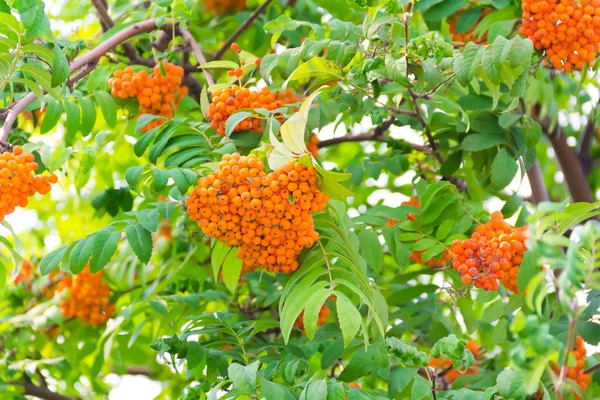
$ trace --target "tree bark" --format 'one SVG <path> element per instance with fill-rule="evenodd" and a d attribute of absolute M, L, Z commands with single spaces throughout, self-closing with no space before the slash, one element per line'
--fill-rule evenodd
<path fill-rule="evenodd" d="M 595 200 L 590 188 L 588 181 L 581 164 L 576 155 L 575 151 L 568 146 L 566 134 L 560 130 L 553 134 L 549 134 L 548 137 L 556 155 L 557 160 L 564 175 L 564 178 L 567 185 L 570 196 L 573 202 L 594 202 Z"/>

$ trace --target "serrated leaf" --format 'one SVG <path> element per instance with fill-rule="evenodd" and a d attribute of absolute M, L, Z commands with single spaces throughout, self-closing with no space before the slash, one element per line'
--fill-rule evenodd
<path fill-rule="evenodd" d="M 91 254 L 93 239 L 92 237 L 87 237 L 78 241 L 73 248 L 70 254 L 69 259 L 70 269 L 73 274 L 77 274 L 83 270 L 88 262 Z"/>
<path fill-rule="evenodd" d="M 360 328 L 362 318 L 359 311 L 356 308 L 345 296 L 336 293 L 336 306 L 337 314 L 344 341 L 344 345 L 348 346 L 353 339 L 354 339 Z"/>
<path fill-rule="evenodd" d="M 483 48 L 472 42 L 468 42 L 463 53 L 455 57 L 454 64 L 455 73 L 459 83 L 466 87 L 474 78 L 476 73 L 480 66 L 483 55 Z"/>
<path fill-rule="evenodd" d="M 246 367 L 236 363 L 232 363 L 229 367 L 227 372 L 229 377 L 233 383 L 234 387 L 242 394 L 252 394 L 256 392 L 256 384 L 259 362 L 258 360 Z"/>
<path fill-rule="evenodd" d="M 231 135 L 238 124 L 253 114 L 252 112 L 244 111 L 240 111 L 230 115 L 225 124 L 225 132 L 227 138 Z"/>
<path fill-rule="evenodd" d="M 506 187 L 512 181 L 518 170 L 518 164 L 509 153 L 506 149 L 501 149 L 496 156 L 492 164 L 492 178 L 491 176 L 492 185 L 498 189 Z"/>
<path fill-rule="evenodd" d="M 121 236 L 120 232 L 99 231 L 95 234 L 92 245 L 92 250 L 90 262 L 90 271 L 93 273 L 100 271 L 110 260 L 116 251 Z"/>
<path fill-rule="evenodd" d="M 55 127 L 59 120 L 61 116 L 63 111 L 63 107 L 61 103 L 51 99 L 47 102 L 46 109 L 40 128 L 40 133 L 43 134 L 48 132 Z"/>
<path fill-rule="evenodd" d="M 163 190 L 166 186 L 168 182 L 170 175 L 168 171 L 167 170 L 159 169 L 154 169 L 154 191 L 159 192 Z"/>
<path fill-rule="evenodd" d="M 88 135 L 94 127 L 96 119 L 96 109 L 94 103 L 89 99 L 85 97 L 79 97 L 79 106 L 80 104 L 82 118 L 81 119 L 80 130 L 84 136 Z"/>
<path fill-rule="evenodd" d="M 487 149 L 503 143 L 504 143 L 504 138 L 501 136 L 493 134 L 479 133 L 477 134 L 469 134 L 463 141 L 461 145 L 464 150 L 471 151 L 479 151 Z"/>
<path fill-rule="evenodd" d="M 140 224 L 126 226 L 125 229 L 126 236 L 132 249 L 140 261 L 145 264 L 149 262 L 152 254 L 153 246 L 151 233 Z"/>
<path fill-rule="evenodd" d="M 303 322 L 305 331 L 308 338 L 312 340 L 317 326 L 318 318 L 320 311 L 328 297 L 332 294 L 331 289 L 324 288 L 317 292 L 307 301 L 305 311 L 304 309 Z"/>
<path fill-rule="evenodd" d="M 113 98 L 109 93 L 102 91 L 95 91 L 94 95 L 106 122 L 109 127 L 114 128 L 116 124 L 117 120 L 117 108 L 115 102 Z"/>
<path fill-rule="evenodd" d="M 67 253 L 71 248 L 72 244 L 70 244 L 59 248 L 48 253 L 41 259 L 40 264 L 40 271 L 42 275 L 46 275 L 58 267 L 65 257 Z"/>
<path fill-rule="evenodd" d="M 376 273 L 380 273 L 381 269 L 383 254 L 383 250 L 381 244 L 379 240 L 379 235 L 375 232 L 371 230 L 364 230 L 358 234 L 360 245 L 361 253 L 367 262 Z"/>
<path fill-rule="evenodd" d="M 66 81 L 70 73 L 69 65 L 68 61 L 63 52 L 61 48 L 55 43 L 54 45 L 52 69 L 51 84 L 52 87 L 56 87 Z"/>

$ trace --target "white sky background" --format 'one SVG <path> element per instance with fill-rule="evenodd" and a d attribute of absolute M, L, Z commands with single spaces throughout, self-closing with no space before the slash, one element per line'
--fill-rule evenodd
<path fill-rule="evenodd" d="M 121 376 L 114 374 L 110 374 L 103 379 L 114 387 L 109 395 L 109 400 L 150 400 L 159 395 L 163 385 L 144 376 Z M 392 193 L 387 187 L 387 175 L 383 173 L 377 181 L 371 178 L 365 183 L 369 186 L 378 186 L 383 188 L 374 192 L 368 199 L 369 204 L 378 204 L 381 200 L 385 206 L 397 207 L 408 198 L 398 193 Z M 40 223 L 35 210 L 19 208 L 5 219 L 14 227 L 17 234 L 26 232 L 36 227 Z M 390 133 L 391 137 L 408 141 L 417 144 L 425 144 L 420 135 L 408 127 L 400 127 L 392 126 Z M 520 170 L 507 190 L 511 193 L 515 192 L 524 197 L 531 197 L 531 189 L 526 174 L 522 181 Z M 86 24 L 96 17 L 89 14 L 88 19 L 66 23 L 51 20 L 53 29 L 69 34 L 77 31 L 82 24 Z M 346 134 L 346 128 L 342 123 L 335 132 L 333 123 L 322 128 L 318 133 L 319 139 L 324 140 Z M 582 125 L 579 115 L 568 115 L 563 112 L 559 114 L 559 121 L 561 125 L 571 124 L 575 128 Z M 61 141 L 64 131 L 60 125 L 52 136 L 44 135 L 33 140 L 43 140 L 48 144 L 55 144 Z M 61 8 L 69 0 L 45 0 L 47 13 L 58 14 Z M 362 123 L 352 128 L 352 133 L 369 132 L 373 127 L 369 117 L 365 117 Z M 394 180 L 394 186 L 399 186 L 411 183 L 415 173 L 411 171 Z M 51 234 L 45 240 L 46 247 L 51 250 L 60 246 L 60 237 Z M 488 211 L 499 210 L 504 204 L 501 200 L 495 198 L 487 201 L 485 207 Z M 51 192 L 52 199 L 56 200 L 65 195 L 65 189 L 56 184 Z M 599 94 L 597 87 L 589 87 L 588 90 L 594 104 L 598 102 Z M 564 178 L 559 170 L 555 177 L 556 182 L 561 182 Z M 597 353 L 600 347 L 587 346 L 590 353 Z M 348 213 L 352 216 L 359 216 L 359 211 L 351 208 Z M 364 142 L 363 146 L 368 150 L 374 149 L 373 144 Z M 569 143 L 573 148 L 576 144 L 574 138 L 570 138 Z M 585 297 L 583 292 L 579 302 L 584 303 Z M 589 108 L 591 111 L 593 104 L 589 103 Z M 548 155 L 553 156 L 552 148 Z M 6 235 L 5 231 L 0 233 Z"/>

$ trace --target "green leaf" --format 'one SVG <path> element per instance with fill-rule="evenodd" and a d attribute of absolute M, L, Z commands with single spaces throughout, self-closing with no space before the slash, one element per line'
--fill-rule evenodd
<path fill-rule="evenodd" d="M 315 78 L 321 82 L 325 82 L 341 78 L 342 71 L 340 69 L 336 64 L 321 57 L 315 57 L 297 67 L 282 85 L 286 88 L 289 82 L 297 80 L 306 80 L 310 78 Z"/>
<path fill-rule="evenodd" d="M 66 113 L 66 136 L 68 144 L 72 144 L 79 129 L 80 123 L 80 110 L 77 104 L 69 101 L 66 101 L 64 105 Z"/>
<path fill-rule="evenodd" d="M 232 61 L 226 60 L 218 60 L 214 61 L 211 61 L 203 64 L 199 66 L 199 68 L 206 69 L 220 68 L 229 69 L 235 69 L 239 67 L 240 66 L 236 63 Z"/>
<path fill-rule="evenodd" d="M 499 21 L 492 24 L 489 30 L 488 35 L 488 42 L 494 42 L 497 37 L 508 37 L 513 29 L 515 22 L 514 20 L 510 20 L 506 21 Z M 531 54 L 527 57 L 530 58 Z"/>
<path fill-rule="evenodd" d="M 525 66 L 529 64 L 534 51 L 534 46 L 530 39 L 524 39 L 517 35 L 512 39 L 512 43 L 511 50 L 509 58 L 511 68 L 516 68 Z"/>
<path fill-rule="evenodd" d="M 388 396 L 391 398 L 395 398 L 409 386 L 415 377 L 418 371 L 418 368 L 409 368 L 397 367 L 392 369 L 390 376 L 388 390 Z"/>
<path fill-rule="evenodd" d="M 48 253 L 41 259 L 39 268 L 42 275 L 46 275 L 58 267 L 65 257 L 73 244 L 70 244 L 59 248 Z"/>
<path fill-rule="evenodd" d="M 158 229 L 158 224 L 159 210 L 155 208 L 150 209 L 142 210 L 135 214 L 140 224 L 146 229 L 151 232 L 156 232 Z"/>
<path fill-rule="evenodd" d="M 381 267 L 383 255 L 383 252 L 381 244 L 379 240 L 379 235 L 375 231 L 369 230 L 365 230 L 360 232 L 358 236 L 360 244 L 361 253 L 367 262 L 375 272 L 379 273 L 381 271 Z"/>
<path fill-rule="evenodd" d="M 100 231 L 95 234 L 92 245 L 92 250 L 90 262 L 90 271 L 93 273 L 100 271 L 110 261 L 116 250 L 121 236 L 121 232 Z"/>
<path fill-rule="evenodd" d="M 232 249 L 222 263 L 223 278 L 226 286 L 233 294 L 235 292 L 238 285 L 241 274 L 242 269 L 243 261 L 237 257 L 237 249 Z"/>
<path fill-rule="evenodd" d="M 139 223 L 134 225 L 129 225 L 125 227 L 126 236 L 132 249 L 138 258 L 143 264 L 147 264 L 150 260 L 152 254 L 153 246 L 151 233 L 140 224 Z"/>
<path fill-rule="evenodd" d="M 327 383 L 325 379 L 310 382 L 303 391 L 300 396 L 300 400 L 327 400 Z"/>
<path fill-rule="evenodd" d="M 469 134 L 463 141 L 461 145 L 464 150 L 471 151 L 479 151 L 487 149 L 503 143 L 504 143 L 503 137 L 495 134 L 477 133 L 479 134 Z"/>
<path fill-rule="evenodd" d="M 241 111 L 233 114 L 228 118 L 225 125 L 225 129 L 226 137 L 229 137 L 234 130 L 238 124 L 247 118 L 253 115 L 253 113 L 251 112 L 245 111 Z"/>
<path fill-rule="evenodd" d="M 464 10 L 459 16 L 456 22 L 456 31 L 461 34 L 465 33 L 475 26 L 479 19 L 484 9 L 485 8 L 479 7 L 471 7 Z"/>
<path fill-rule="evenodd" d="M 79 103 L 81 110 L 81 119 L 80 130 L 84 136 L 88 135 L 94 127 L 96 119 L 96 109 L 94 104 L 91 100 L 86 97 L 79 97 Z"/>
<path fill-rule="evenodd" d="M 483 54 L 483 48 L 472 42 L 468 42 L 463 53 L 456 56 L 454 60 L 454 68 L 457 79 L 460 84 L 465 87 L 474 79 L 476 73 L 480 66 Z"/>
<path fill-rule="evenodd" d="M 149 303 L 152 308 L 160 314 L 163 315 L 167 315 L 168 313 L 168 309 L 167 304 L 165 300 L 150 300 Z"/>
<path fill-rule="evenodd" d="M 401 57 L 400 59 L 396 59 L 389 55 L 386 55 L 385 61 L 385 65 L 386 71 L 389 75 L 392 80 L 402 86 L 407 87 L 411 86 L 408 78 L 407 71 L 408 70 L 406 57 Z"/>
<path fill-rule="evenodd" d="M 163 190 L 166 186 L 168 182 L 170 175 L 168 171 L 167 170 L 159 169 L 154 169 L 154 191 L 159 192 Z"/>
<path fill-rule="evenodd" d="M 492 185 L 498 189 L 503 188 L 510 184 L 510 183 L 518 171 L 518 167 L 517 163 L 506 149 L 502 148 L 497 154 L 492 164 L 492 178 L 491 176 Z"/>
<path fill-rule="evenodd" d="M 40 133 L 43 134 L 49 132 L 58 122 L 63 112 L 63 108 L 61 103 L 50 99 L 47 103 L 46 107 L 46 111 L 44 115 L 40 129 Z"/>
<path fill-rule="evenodd" d="M 431 395 L 431 386 L 428 380 L 420 376 L 416 376 L 412 388 L 410 400 L 416 400 L 429 399 Z"/>
<path fill-rule="evenodd" d="M 312 340 L 317 326 L 318 318 L 320 312 L 322 307 L 327 299 L 332 293 L 331 289 L 323 288 L 312 296 L 306 303 L 306 307 L 304 311 L 303 322 L 305 331 L 308 338 Z"/>
<path fill-rule="evenodd" d="M 256 383 L 259 364 L 259 360 L 247 366 L 245 366 L 235 363 L 231 364 L 228 369 L 228 375 L 236 389 L 241 393 L 250 395 L 256 393 Z"/>
<path fill-rule="evenodd" d="M 359 311 L 356 308 L 346 297 L 336 292 L 336 306 L 337 314 L 344 341 L 344 345 L 348 346 L 350 342 L 354 339 L 360 328 L 362 318 Z"/>
<path fill-rule="evenodd" d="M 208 115 L 210 102 L 209 100 L 206 86 L 203 86 L 203 87 L 200 98 L 200 104 L 202 113 L 205 118 Z"/>
<path fill-rule="evenodd" d="M 66 81 L 69 76 L 70 72 L 69 65 L 68 61 L 59 45 L 55 43 L 54 45 L 52 70 L 51 83 L 51 87 L 56 87 Z"/>
<path fill-rule="evenodd" d="M 521 115 L 515 114 L 505 113 L 500 116 L 498 120 L 499 125 L 504 129 L 508 129 L 508 128 L 516 123 L 521 117 Z"/>
<path fill-rule="evenodd" d="M 339 338 L 333 342 L 327 347 L 323 351 L 321 355 L 321 369 L 324 370 L 332 366 L 342 355 L 345 349 L 343 339 Z"/>
<path fill-rule="evenodd" d="M 292 393 L 290 389 L 285 386 L 270 381 L 265 378 L 259 373 L 259 380 L 261 393 L 265 400 L 296 400 L 297 397 Z"/>
<path fill-rule="evenodd" d="M 77 274 L 83 270 L 87 264 L 90 257 L 92 249 L 93 237 L 87 237 L 77 241 L 70 254 L 69 259 L 70 269 L 73 274 Z"/>
<path fill-rule="evenodd" d="M 135 130 L 135 134 L 140 133 L 143 128 L 145 127 L 151 122 L 158 119 L 162 120 L 166 120 L 166 118 L 161 116 L 148 114 L 143 114 L 138 117 L 136 121 Z"/>
<path fill-rule="evenodd" d="M 115 102 L 113 98 L 109 93 L 102 91 L 95 91 L 94 95 L 102 113 L 104 117 L 105 121 L 110 128 L 114 128 L 116 124 L 117 120 L 117 108 Z"/>

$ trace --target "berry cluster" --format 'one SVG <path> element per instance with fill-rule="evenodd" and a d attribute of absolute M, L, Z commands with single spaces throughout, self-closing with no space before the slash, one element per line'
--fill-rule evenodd
<path fill-rule="evenodd" d="M 460 371 L 456 369 L 452 368 L 452 361 L 446 358 L 442 359 L 436 358 L 431 358 L 429 365 L 439 371 L 447 371 L 444 375 L 445 380 L 450 384 L 454 382 L 456 379 L 462 375 L 471 375 L 478 374 L 480 370 L 475 362 L 470 368 L 465 371 Z M 468 340 L 466 347 L 469 351 L 470 350 L 476 361 L 481 357 L 481 346 L 472 340 Z"/>
<path fill-rule="evenodd" d="M 29 280 L 30 280 L 33 270 L 34 264 L 27 260 L 23 260 L 21 266 L 19 273 L 15 279 L 15 281 L 14 279 L 15 284 L 28 282 L 30 284 Z"/>
<path fill-rule="evenodd" d="M 316 327 L 318 328 L 320 326 L 324 325 L 327 321 L 327 319 L 331 313 L 330 309 L 329 308 L 326 304 L 323 304 L 319 312 L 318 318 L 317 319 L 317 323 Z M 304 312 L 303 310 L 296 320 L 294 324 L 294 326 L 300 329 L 304 332 Z"/>
<path fill-rule="evenodd" d="M 315 135 L 311 134 L 307 145 L 307 149 L 311 154 L 314 158 L 318 157 L 319 153 L 318 149 L 318 145 L 320 142 L 319 138 Z"/>
<path fill-rule="evenodd" d="M 504 220 L 501 212 L 494 212 L 491 217 L 491 221 L 485 224 L 479 225 L 469 239 L 461 241 L 454 241 L 451 248 L 453 266 L 462 277 L 462 281 L 466 286 L 474 282 L 475 287 L 487 290 L 498 290 L 498 279 L 509 290 L 515 293 L 519 293 L 517 285 L 517 275 L 526 249 L 525 245 L 526 237 L 525 233 L 526 227 L 518 228 L 513 228 Z"/>
<path fill-rule="evenodd" d="M 225 135 L 225 130 L 226 122 L 229 117 L 240 109 L 246 108 L 253 109 L 263 108 L 269 110 L 273 110 L 278 109 L 285 105 L 296 103 L 298 100 L 290 89 L 276 93 L 264 88 L 259 91 L 252 91 L 246 88 L 235 85 L 231 87 L 221 90 L 217 90 L 212 93 L 212 102 L 210 103 L 207 118 L 210 122 L 211 127 L 216 130 L 219 135 Z M 251 130 L 261 132 L 261 119 L 254 117 L 248 117 L 236 125 L 233 132 L 246 131 Z M 283 119 L 279 115 L 278 120 L 283 124 Z"/>
<path fill-rule="evenodd" d="M 594 60 L 596 54 L 600 49 L 600 0 L 547 0 L 543 1 L 535 0 L 523 0 L 522 4 L 523 18 L 523 23 L 520 29 L 521 34 L 525 35 L 533 41 L 536 50 L 546 50 L 546 55 L 553 67 L 558 70 L 570 71 L 574 69 L 582 69 L 586 62 L 590 62 Z"/>
<path fill-rule="evenodd" d="M 215 14 L 219 14 L 231 11 L 244 11 L 247 7 L 246 0 L 203 0 L 204 7 L 205 11 Z"/>
<path fill-rule="evenodd" d="M 39 168 L 32 153 L 24 153 L 22 146 L 14 146 L 13 151 L 0 154 L 0 221 L 4 220 L 5 216 L 12 213 L 17 206 L 26 207 L 28 203 L 28 197 L 33 196 L 36 192 L 45 195 L 51 190 L 51 184 L 58 182 L 57 176 L 53 174 L 42 176 L 33 174 Z"/>
<path fill-rule="evenodd" d="M 585 373 L 584 366 L 587 352 L 583 340 L 580 336 L 577 336 L 571 355 L 576 359 L 576 365 L 572 367 L 567 367 L 566 373 L 566 377 L 570 379 L 579 385 L 585 393 L 591 380 L 591 375 Z M 554 372 L 559 375 L 560 372 L 560 366 L 556 362 L 553 366 Z M 575 395 L 576 400 L 581 400 L 581 396 Z"/>
<path fill-rule="evenodd" d="M 315 169 L 294 161 L 289 162 L 285 167 L 266 173 L 262 161 L 254 155 L 242 156 L 238 153 L 224 155 L 218 169 L 212 174 L 199 180 L 191 195 L 186 201 L 189 216 L 198 223 L 204 233 L 232 247 L 240 247 L 237 255 L 248 269 L 263 268 L 269 271 L 290 273 L 298 268 L 297 257 L 303 248 L 310 248 L 319 237 L 314 228 L 312 213 L 323 210 L 328 199 L 317 187 L 317 178 Z"/>
<path fill-rule="evenodd" d="M 462 43 L 473 41 L 483 42 L 483 43 L 487 42 L 487 32 L 480 38 L 475 38 L 473 34 L 477 26 L 491 11 L 489 8 L 484 8 L 479 18 L 475 24 L 467 31 L 463 33 L 458 33 L 456 26 L 458 20 L 463 12 L 470 8 L 468 7 L 458 11 L 452 18 L 447 21 L 449 25 L 449 29 L 451 34 L 452 41 Z"/>
<path fill-rule="evenodd" d="M 425 262 L 422 257 L 424 251 L 414 251 L 411 253 L 410 260 L 416 263 L 434 268 L 440 268 L 444 267 L 451 257 L 445 248 L 443 252 L 439 259 L 433 258 Z M 411 197 L 408 201 L 402 202 L 401 205 L 410 205 L 419 208 L 422 206 L 416 197 Z M 396 224 L 402 222 L 392 219 L 388 219 L 386 226 L 392 226 Z M 417 218 L 415 214 L 406 213 L 407 220 L 413 221 Z"/>
<path fill-rule="evenodd" d="M 61 304 L 61 308 L 62 314 L 66 317 L 75 317 L 86 323 L 96 327 L 105 324 L 115 311 L 114 305 L 110 303 L 110 290 L 107 284 L 102 281 L 103 275 L 102 271 L 92 274 L 89 269 L 88 265 L 82 272 L 72 277 L 68 276 L 61 279 L 57 285 L 56 292 L 60 292 L 65 289 L 70 289 L 70 294 L 65 297 Z"/>
<path fill-rule="evenodd" d="M 179 102 L 187 93 L 187 87 L 181 85 L 181 83 L 184 72 L 183 68 L 169 62 L 162 62 L 162 67 L 166 73 L 163 75 L 160 64 L 155 66 L 151 76 L 145 69 L 135 73 L 131 67 L 115 71 L 113 77 L 108 82 L 111 88 L 111 94 L 116 97 L 123 99 L 136 97 L 140 106 L 140 115 L 147 114 L 162 116 L 170 119 L 173 117 L 174 111 Z M 157 119 L 150 122 L 142 131 L 147 131 L 166 122 L 161 119 Z"/>

